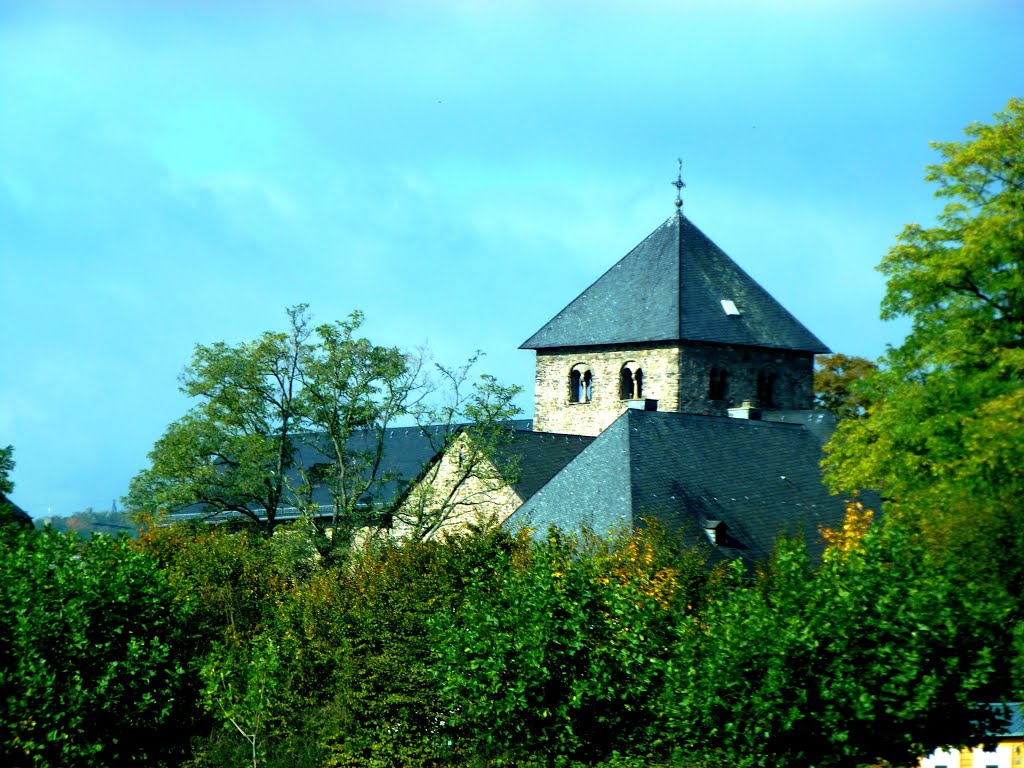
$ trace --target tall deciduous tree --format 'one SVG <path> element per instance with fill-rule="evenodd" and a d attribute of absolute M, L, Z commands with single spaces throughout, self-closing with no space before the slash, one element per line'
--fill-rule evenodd
<path fill-rule="evenodd" d="M 0 493 L 7 494 L 13 490 L 13 481 L 10 480 L 10 474 L 13 470 L 14 466 L 13 453 L 13 446 L 9 445 L 0 449 Z"/>
<path fill-rule="evenodd" d="M 875 764 L 910 765 L 939 746 L 981 743 L 992 714 L 983 703 L 985 687 L 994 674 L 999 633 L 1008 607 L 1006 596 L 978 587 L 963 589 L 948 574 L 954 565 L 933 556 L 910 526 L 890 526 L 869 531 L 857 546 L 833 551 L 815 572 L 801 544 L 783 543 L 757 585 L 743 585 L 737 568 L 733 587 L 711 603 L 707 613 L 683 624 L 670 668 L 664 710 L 668 723 L 668 741 L 687 755 L 717 759 L 717 763 L 744 766 L 779 765 L 849 766 Z"/>
<path fill-rule="evenodd" d="M 13 482 L 9 477 L 14 468 L 13 451 L 13 446 L 9 445 L 0 449 L 0 527 L 7 525 L 19 525 L 31 528 L 31 520 L 19 510 L 8 500 L 7 496 L 13 489 Z"/>
<path fill-rule="evenodd" d="M 502 386 L 486 375 L 471 387 L 467 381 L 476 356 L 465 366 L 452 370 L 439 366 L 440 383 L 431 383 L 423 373 L 423 356 L 379 346 L 358 335 L 363 315 L 311 328 L 305 304 L 288 309 L 289 327 L 284 333 L 267 332 L 254 342 L 233 346 L 222 343 L 198 346 L 182 379 L 182 391 L 199 401 L 183 418 L 171 424 L 150 453 L 152 465 L 133 480 L 127 502 L 136 509 L 157 514 L 189 508 L 209 516 L 232 512 L 258 523 L 268 535 L 274 531 L 281 507 L 294 506 L 317 530 L 316 544 L 324 554 L 349 540 L 347 533 L 376 519 L 389 519 L 397 477 L 385 471 L 386 432 L 402 416 L 421 426 L 424 438 L 436 452 L 448 449 L 461 429 L 473 433 L 475 457 L 494 454 L 518 408 L 511 402 L 520 389 Z M 456 508 L 448 502 L 409 516 L 410 530 L 417 539 L 431 535 Z M 331 505 L 330 523 L 322 522 L 323 491 Z M 424 399 L 441 396 L 446 403 L 430 409 Z M 473 464 L 481 474 L 492 463 L 480 460 Z"/>
<path fill-rule="evenodd" d="M 197 345 L 191 363 L 181 378 L 183 393 L 200 401 L 181 419 L 171 424 L 150 453 L 152 466 L 133 479 L 127 501 L 132 507 L 159 514 L 193 505 L 209 516 L 232 511 L 264 526 L 267 533 L 273 533 L 279 508 L 291 500 L 287 477 L 293 471 L 297 446 L 296 436 L 302 429 L 303 416 L 299 399 L 300 365 L 309 337 L 304 305 L 289 309 L 290 329 L 283 333 L 266 332 L 256 341 L 233 346 L 220 342 L 209 346 Z"/>
<path fill-rule="evenodd" d="M 866 419 L 843 422 L 829 446 L 826 464 L 831 482 L 838 487 L 869 487 L 881 490 L 890 516 L 910 515 L 918 519 L 932 541 L 961 556 L 962 573 L 1018 595 L 1024 593 L 1024 517 L 1020 513 L 1020 500 L 1024 495 L 1024 101 L 1015 98 L 991 123 L 968 126 L 965 141 L 935 144 L 943 160 L 927 169 L 926 179 L 939 185 L 936 195 L 947 202 L 933 227 L 907 226 L 878 268 L 889 278 L 881 312 L 884 318 L 909 317 L 913 325 L 903 344 L 886 352 L 883 370 L 869 377 L 872 398 Z"/>
<path fill-rule="evenodd" d="M 309 493 L 318 483 L 327 489 L 332 503 L 331 528 L 337 535 L 328 538 L 317 516 L 311 518 L 319 528 L 321 546 L 348 540 L 341 533 L 365 524 L 379 514 L 383 487 L 396 479 L 383 470 L 386 431 L 397 419 L 410 414 L 428 392 L 428 385 L 422 374 L 422 357 L 407 354 L 394 347 L 382 347 L 356 335 L 362 323 L 362 314 L 355 311 L 348 320 L 317 326 L 313 343 L 305 347 L 301 360 L 302 401 L 307 428 L 305 439 L 320 457 L 312 467 L 302 467 Z"/>

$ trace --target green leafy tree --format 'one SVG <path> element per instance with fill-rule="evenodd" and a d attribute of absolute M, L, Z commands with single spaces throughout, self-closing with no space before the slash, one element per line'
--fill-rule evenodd
<path fill-rule="evenodd" d="M 359 551 L 338 585 L 337 617 L 331 630 L 335 646 L 345 649 L 334 665 L 332 697 L 326 699 L 332 716 L 322 725 L 320 737 L 327 751 L 326 765 L 341 768 L 385 768 L 392 765 L 425 766 L 449 765 L 444 758 L 449 751 L 440 734 L 443 710 L 440 703 L 440 684 L 432 673 L 432 652 L 437 642 L 430 619 L 451 609 L 462 576 L 459 552 L 498 545 L 506 536 L 496 533 L 448 543 L 408 540 L 400 543 L 392 542 Z M 306 633 L 320 633 L 312 622 L 305 621 Z"/>
<path fill-rule="evenodd" d="M 32 524 L 31 518 L 26 513 L 19 509 L 7 498 L 7 494 L 12 492 L 14 485 L 9 475 L 14 470 L 13 446 L 9 445 L 0 449 L 0 528 L 7 525 L 31 528 Z"/>
<path fill-rule="evenodd" d="M 868 396 L 863 387 L 864 380 L 878 370 L 878 365 L 872 361 L 862 357 L 835 354 L 816 356 L 814 376 L 815 407 L 829 411 L 839 420 L 860 418 L 867 413 L 869 402 Z"/>
<path fill-rule="evenodd" d="M 309 494 L 316 485 L 323 484 L 331 497 L 332 513 L 329 526 L 320 523 L 318 515 L 312 518 L 318 529 L 321 548 L 348 541 L 350 537 L 344 533 L 374 522 L 379 514 L 384 486 L 398 479 L 382 471 L 385 447 L 385 433 L 395 420 L 411 413 L 428 389 L 421 374 L 421 361 L 393 347 L 382 347 L 356 335 L 362 323 L 362 314 L 357 312 L 344 321 L 321 325 L 315 329 L 316 344 L 307 345 L 301 360 L 302 400 L 308 432 L 305 439 L 313 444 L 321 459 L 312 467 L 303 469 Z M 361 437 L 357 444 L 352 440 L 357 434 Z M 328 526 L 336 535 L 327 536 Z"/>
<path fill-rule="evenodd" d="M 287 481 L 295 463 L 297 433 L 301 432 L 303 413 L 299 402 L 300 366 L 309 335 L 304 305 L 287 310 L 291 326 L 286 333 L 265 333 L 256 341 L 235 346 L 219 342 L 211 346 L 198 345 L 182 378 L 182 392 L 200 401 L 184 418 L 171 424 L 149 455 L 153 466 L 133 478 L 127 500 L 131 508 L 157 515 L 190 507 L 211 516 L 227 512 L 239 514 L 272 533 L 276 524 L 278 510 L 287 503 L 296 503 Z"/>
<path fill-rule="evenodd" d="M 0 493 L 5 494 L 11 493 L 13 489 L 13 482 L 10 478 L 10 473 L 14 470 L 13 450 L 13 446 L 9 445 L 0 449 Z"/>
<path fill-rule="evenodd" d="M 902 525 L 870 529 L 858 546 L 833 550 L 818 571 L 812 570 L 802 544 L 783 542 L 763 575 L 754 586 L 743 583 L 741 569 L 734 570 L 733 581 L 704 614 L 683 624 L 675 649 L 664 706 L 668 742 L 685 755 L 740 766 L 783 765 L 843 766 L 877 764 L 910 765 L 939 746 L 981 743 L 994 714 L 978 703 L 996 670 L 997 637 L 1009 607 L 1007 600 L 982 588 L 966 589 L 951 577 L 952 564 L 934 556 L 916 532 Z"/>
<path fill-rule="evenodd" d="M 274 554 L 289 538 L 279 534 L 268 540 L 248 530 L 233 531 L 226 527 L 197 524 L 178 523 L 167 526 L 153 527 L 143 532 L 135 548 L 155 559 L 178 601 L 188 601 L 191 606 L 190 622 L 196 642 L 194 656 L 201 657 L 216 643 L 227 638 L 252 637 L 260 633 L 273 619 L 276 604 L 292 583 L 300 579 L 313 564 L 313 553 L 308 550 L 296 557 L 287 552 L 281 559 Z"/>
<path fill-rule="evenodd" d="M 100 536 L 84 542 L 71 533 L 0 530 L 0 763 L 11 766 L 102 766 L 171 764 L 187 744 L 189 713 L 194 701 L 183 657 L 188 649 L 188 604 L 177 600 L 154 560 L 131 549 L 126 540 Z"/>
<path fill-rule="evenodd" d="M 208 710 L 223 721 L 226 727 L 236 732 L 244 741 L 249 751 L 253 768 L 257 768 L 266 751 L 265 742 L 284 709 L 281 702 L 282 662 L 280 648 L 272 635 L 264 633 L 247 643 L 222 642 L 206 657 L 202 672 L 204 684 L 204 702 Z"/>
<path fill-rule="evenodd" d="M 710 575 L 700 554 L 665 548 L 655 534 L 624 534 L 609 542 L 589 536 L 580 543 L 553 530 L 526 554 L 498 553 L 492 562 L 474 572 L 456 612 L 437 615 L 445 631 L 436 645 L 439 660 L 434 672 L 441 678 L 453 740 L 462 754 L 506 764 L 568 765 L 573 760 L 590 762 L 611 758 L 617 753 L 647 757 L 654 744 L 648 730 L 653 722 L 677 617 L 700 604 Z"/>
<path fill-rule="evenodd" d="M 357 335 L 363 319 L 357 312 L 344 321 L 320 325 L 311 330 L 305 304 L 288 309 L 289 329 L 282 333 L 265 333 L 257 341 L 238 345 L 198 346 L 182 379 L 184 392 L 199 401 L 184 418 L 171 424 L 150 453 L 151 465 L 132 481 L 127 503 L 139 513 L 157 516 L 186 509 L 211 517 L 229 512 L 244 517 L 271 535 L 284 506 L 302 512 L 315 533 L 313 541 L 324 556 L 347 547 L 356 528 L 393 521 L 396 476 L 384 470 L 385 434 L 402 417 L 420 425 L 426 438 L 437 452 L 447 450 L 461 433 L 473 434 L 473 462 L 468 462 L 458 487 L 491 465 L 508 433 L 507 421 L 519 413 L 512 401 L 520 389 L 502 386 L 486 375 L 470 387 L 469 374 L 479 355 L 457 370 L 438 366 L 440 382 L 427 381 L 420 356 L 377 345 Z M 403 520 L 417 539 L 432 535 L 455 508 L 454 502 L 423 506 Z M 427 397 L 443 399 L 441 407 L 426 406 Z M 323 494 L 329 499 L 330 515 L 322 515 Z"/>
<path fill-rule="evenodd" d="M 916 518 L 933 544 L 959 560 L 962 580 L 978 580 L 1014 595 L 1024 594 L 1024 519 L 1019 510 L 1024 489 L 1024 129 L 1024 101 L 1013 99 L 991 124 L 973 124 L 966 129 L 966 141 L 935 144 L 943 161 L 928 168 L 926 176 L 946 204 L 933 227 L 907 226 L 878 268 L 889 278 L 881 312 L 884 318 L 909 317 L 913 327 L 902 344 L 886 352 L 883 368 L 865 381 L 870 394 L 867 419 L 843 422 L 827 449 L 828 480 L 837 488 L 867 487 L 879 490 L 886 501 L 886 515 Z"/>
<path fill-rule="evenodd" d="M 316 699 L 329 697 L 337 646 L 330 631 L 338 617 L 328 607 L 316 613 L 319 632 L 309 635 L 292 632 L 292 625 L 281 618 L 288 612 L 298 612 L 295 602 L 316 606 L 316 599 L 338 576 L 322 569 L 307 536 L 298 528 L 282 528 L 269 538 L 249 530 L 233 530 L 227 526 L 177 523 L 145 530 L 134 547 L 152 556 L 159 564 L 177 600 L 188 600 L 191 607 L 187 629 L 191 641 L 183 659 L 200 690 L 204 709 L 195 713 L 192 768 L 258 761 L 259 765 L 296 767 L 314 764 L 301 744 L 304 738 L 314 746 L 317 740 L 305 728 Z M 311 659 L 319 659 L 314 670 L 308 671 Z"/>
<path fill-rule="evenodd" d="M 257 762 L 260 766 L 339 766 L 366 768 L 446 766 L 450 748 L 442 732 L 444 711 L 439 677 L 433 674 L 434 619 L 457 606 L 469 572 L 491 559 L 491 553 L 526 546 L 499 528 L 449 540 L 373 542 L 352 550 L 343 562 L 317 557 L 300 529 L 282 528 L 269 538 L 250 531 L 198 524 L 174 524 L 147 529 L 134 546 L 157 560 L 177 600 L 188 598 L 192 608 L 186 630 L 193 642 L 182 658 L 201 685 L 207 718 L 197 717 L 191 728 L 195 739 L 190 764 L 194 768 Z"/>

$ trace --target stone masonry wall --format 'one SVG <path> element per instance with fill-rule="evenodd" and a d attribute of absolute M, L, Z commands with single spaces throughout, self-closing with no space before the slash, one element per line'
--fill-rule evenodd
<path fill-rule="evenodd" d="M 625 411 L 630 403 L 619 396 L 620 371 L 627 361 L 636 361 L 643 370 L 643 398 L 658 400 L 658 410 L 711 415 L 727 415 L 727 410 L 748 400 L 764 408 L 767 404 L 758 402 L 757 380 L 759 371 L 772 372 L 775 377 L 773 409 L 810 409 L 813 401 L 813 358 L 812 354 L 762 348 L 692 343 L 653 343 L 639 347 L 596 347 L 537 350 L 536 367 L 534 427 L 535 431 L 590 435 L 597 435 Z M 570 371 L 579 364 L 588 366 L 593 376 L 591 403 L 572 402 L 570 396 Z M 709 395 L 710 370 L 717 365 L 729 372 L 726 398 L 712 401 Z"/>
<path fill-rule="evenodd" d="M 447 453 L 429 468 L 422 479 L 410 492 L 406 500 L 396 512 L 392 536 L 399 538 L 406 538 L 412 530 L 411 521 L 421 515 L 426 519 L 436 520 L 437 530 L 427 538 L 436 538 L 444 534 L 466 534 L 468 526 L 490 521 L 500 525 L 524 502 L 507 482 L 491 461 L 477 453 L 466 436 L 462 435 Z M 474 462 L 471 469 L 467 464 L 468 460 Z"/>
<path fill-rule="evenodd" d="M 642 347 L 606 347 L 537 349 L 534 420 L 535 431 L 588 435 L 597 435 L 627 409 L 629 402 L 619 397 L 620 371 L 625 363 L 636 360 L 643 372 L 643 399 L 657 399 L 659 410 L 679 410 L 679 346 L 672 344 L 653 344 Z M 593 375 L 592 400 L 588 403 L 578 403 L 570 401 L 570 371 L 578 364 L 588 365 Z"/>
<path fill-rule="evenodd" d="M 811 409 L 813 400 L 813 354 L 763 348 L 689 343 L 684 346 L 679 360 L 680 396 L 679 408 L 681 412 L 709 415 L 727 415 L 727 408 L 740 406 L 745 399 L 760 407 L 787 410 Z M 715 365 L 728 371 L 727 391 L 725 400 L 709 400 L 709 383 L 711 370 Z M 762 370 L 775 373 L 774 404 L 758 402 L 757 375 Z"/>

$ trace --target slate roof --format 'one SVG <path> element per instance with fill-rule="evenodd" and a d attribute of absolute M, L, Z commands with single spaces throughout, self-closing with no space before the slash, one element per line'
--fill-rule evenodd
<path fill-rule="evenodd" d="M 828 354 L 829 348 L 821 342 L 681 213 L 676 213 L 666 221 L 524 343 L 521 349 L 537 349 L 663 341 L 684 341 L 755 346 Z M 731 300 L 741 314 L 729 315 L 723 307 L 722 300 Z"/>
<path fill-rule="evenodd" d="M 818 438 L 802 425 L 664 412 L 628 410 L 510 517 L 506 524 L 512 527 L 530 526 L 542 530 L 553 524 L 570 531 L 586 523 L 599 532 L 643 524 L 642 519 L 655 517 L 690 543 L 711 544 L 705 529 L 714 520 L 725 524 L 718 544 L 711 549 L 714 560 L 740 558 L 749 563 L 766 560 L 779 534 L 803 536 L 814 559 L 824 551 L 819 528 L 840 526 L 845 512 L 845 500 L 828 494 L 820 474 L 821 444 Z"/>
<path fill-rule="evenodd" d="M 362 499 L 366 507 L 390 504 L 437 454 L 437 450 L 442 445 L 445 426 L 437 425 L 424 428 L 416 426 L 390 428 L 385 431 L 383 443 L 383 454 L 378 476 L 387 479 L 376 487 L 374 498 Z M 308 469 L 327 460 L 318 445 L 319 436 L 307 434 L 296 438 L 296 465 Z M 348 451 L 369 453 L 376 449 L 375 435 L 368 430 L 359 430 L 348 439 Z M 210 513 L 203 504 L 195 504 L 173 513 L 171 517 L 178 520 L 208 517 Z M 285 505 L 277 511 L 277 520 L 288 520 L 298 516 L 294 498 L 284 500 Z M 333 503 L 326 487 L 317 487 L 313 493 L 313 501 L 327 511 Z M 511 420 L 509 428 L 522 432 L 532 428 L 532 419 Z M 289 470 L 291 484 L 298 487 L 299 483 L 298 471 Z M 240 516 L 236 513 L 219 513 L 220 520 Z"/>
<path fill-rule="evenodd" d="M 838 422 L 835 416 L 830 412 L 822 410 L 801 410 L 768 409 L 761 411 L 761 418 L 765 421 L 802 425 L 818 438 L 819 442 L 823 445 L 829 440 L 836 430 Z"/>
<path fill-rule="evenodd" d="M 31 516 L 12 501 L 0 490 L 0 510 L 7 510 L 11 522 L 27 528 L 32 528 L 33 524 Z M 0 519 L 0 523 L 2 523 L 3 519 Z"/>
<path fill-rule="evenodd" d="M 388 428 L 383 435 L 382 458 L 377 476 L 388 479 L 376 487 L 377 498 L 363 500 L 366 505 L 388 503 L 393 500 L 433 457 L 443 441 L 444 426 L 428 427 L 426 432 L 418 426 Z M 317 436 L 307 436 L 299 445 L 296 464 L 307 468 L 328 462 L 327 457 L 317 449 Z M 347 440 L 347 450 L 351 453 L 372 453 L 376 448 L 376 434 L 367 430 L 358 430 Z M 329 492 L 323 487 L 314 490 L 313 499 L 318 504 L 329 506 L 332 502 Z"/>
<path fill-rule="evenodd" d="M 1018 702 L 1007 702 L 990 706 L 1006 708 L 1003 711 L 1007 718 L 1004 725 L 996 731 L 991 734 L 993 737 L 1002 738 L 1020 738 L 1024 737 L 1024 712 L 1022 712 L 1022 703 Z"/>
<path fill-rule="evenodd" d="M 500 450 L 500 458 L 506 460 L 513 459 L 517 462 L 515 480 L 512 485 L 519 497 L 525 501 L 530 498 L 591 443 L 596 438 L 588 436 L 518 430 L 513 433 L 511 442 Z"/>

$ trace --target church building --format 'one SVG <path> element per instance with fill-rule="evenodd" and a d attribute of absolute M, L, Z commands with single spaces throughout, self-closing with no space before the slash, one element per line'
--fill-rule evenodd
<path fill-rule="evenodd" d="M 674 213 L 521 345 L 536 354 L 533 421 L 517 421 L 483 450 L 473 443 L 473 430 L 408 427 L 356 432 L 348 441 L 354 455 L 380 452 L 380 487 L 365 502 L 366 511 L 382 510 L 380 529 L 393 537 L 456 534 L 484 520 L 542 535 L 552 525 L 569 532 L 587 527 L 599 534 L 642 526 L 655 519 L 688 542 L 708 547 L 713 560 L 740 560 L 750 566 L 767 558 L 780 534 L 803 538 L 813 558 L 822 554 L 822 529 L 842 526 L 847 501 L 824 488 L 820 467 L 823 445 L 836 425 L 830 414 L 813 410 L 813 360 L 829 349 L 683 215 L 679 195 Z M 316 444 L 301 443 L 297 463 L 308 468 L 322 460 Z M 325 488 L 314 487 L 311 501 L 327 516 L 333 507 Z M 176 519 L 205 518 L 218 513 L 193 504 L 175 514 Z M 298 519 L 304 514 L 297 499 L 277 510 L 277 520 Z"/>
<path fill-rule="evenodd" d="M 675 213 L 521 345 L 536 352 L 533 428 L 516 430 L 504 451 L 518 469 L 515 478 L 494 494 L 492 506 L 474 504 L 473 514 L 492 513 L 507 527 L 528 527 L 539 532 L 554 524 L 567 531 L 587 525 L 599 533 L 638 525 L 655 518 L 687 539 L 709 545 L 717 557 L 755 562 L 766 558 L 779 534 L 803 536 L 814 556 L 822 550 L 820 530 L 841 525 L 846 500 L 828 494 L 820 474 L 821 448 L 835 424 L 829 414 L 813 410 L 813 357 L 830 350 L 683 215 L 678 196 Z M 455 514 L 445 527 L 451 531 L 469 520 Z"/>
<path fill-rule="evenodd" d="M 539 431 L 597 435 L 630 406 L 674 412 L 726 416 L 729 408 L 749 403 L 760 409 L 807 410 L 813 406 L 813 356 L 830 350 L 750 277 L 677 209 L 677 212 L 520 346 L 536 351 L 536 374 L 534 428 Z"/>

